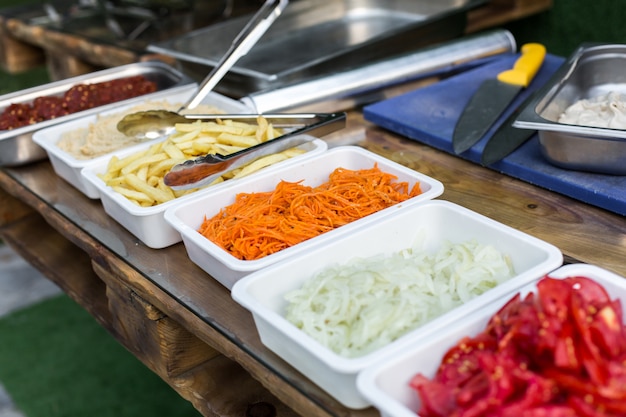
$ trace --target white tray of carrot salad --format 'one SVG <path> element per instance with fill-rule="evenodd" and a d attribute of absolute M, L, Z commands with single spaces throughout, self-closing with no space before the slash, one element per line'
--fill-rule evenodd
<path fill-rule="evenodd" d="M 412 206 L 439 196 L 443 193 L 444 186 L 437 180 L 359 147 L 341 146 L 289 165 L 242 179 L 238 183 L 207 195 L 198 195 L 167 209 L 164 215 L 166 222 L 179 232 L 190 259 L 211 276 L 229 289 L 242 277 L 282 260 L 314 248 L 386 216 L 392 215 L 403 207 Z"/>
<path fill-rule="evenodd" d="M 294 148 L 260 158 L 242 167 L 223 174 L 210 184 L 188 190 L 175 190 L 164 184 L 164 176 L 172 166 L 209 153 L 227 155 L 257 143 L 273 139 L 282 132 L 267 123 L 253 123 L 222 120 L 181 124 L 173 134 L 162 140 L 144 143 L 139 147 L 120 150 L 101 160 L 82 168 L 81 174 L 88 184 L 98 192 L 105 212 L 149 247 L 159 249 L 181 242 L 181 235 L 164 220 L 164 213 L 167 208 L 173 206 L 195 194 L 209 193 L 241 180 L 247 176 L 272 170 L 276 167 L 326 151 L 327 145 L 325 141 L 304 133 L 301 135 L 309 137 L 309 141 Z M 236 132 L 224 135 L 223 129 Z"/>

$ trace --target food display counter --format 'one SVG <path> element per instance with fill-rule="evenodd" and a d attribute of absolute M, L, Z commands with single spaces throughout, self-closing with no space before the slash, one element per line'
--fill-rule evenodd
<path fill-rule="evenodd" d="M 251 313 L 232 299 L 230 290 L 191 260 L 182 241 L 160 248 L 151 248 L 105 212 L 101 201 L 89 197 L 58 175 L 48 159 L 17 166 L 0 167 L 0 238 L 89 312 L 114 338 L 193 405 L 204 416 L 344 416 L 365 417 L 381 415 L 374 407 L 351 409 L 342 404 L 262 343 Z M 364 108 L 354 106 L 346 111 L 346 127 L 322 137 L 329 149 L 349 145 L 358 147 L 437 180 L 444 186 L 442 194 L 433 198 L 455 204 L 554 246 L 562 253 L 565 263 L 587 263 L 626 277 L 626 223 L 622 215 L 503 174 L 429 145 L 428 138 L 408 137 L 369 122 Z M 509 11 L 509 17 L 539 11 L 550 2 L 492 1 L 489 9 Z M 401 96 L 441 81 L 435 75 L 386 87 L 379 97 Z M 474 31 L 504 22 L 502 12 L 495 18 L 484 8 L 470 12 L 467 31 Z M 3 27 L 28 31 L 21 21 L 12 20 Z M 110 61 L 118 66 L 141 58 L 132 53 L 120 61 Z"/>
<path fill-rule="evenodd" d="M 88 311 L 122 344 L 196 407 L 202 415 L 253 415 L 270 410 L 277 415 L 356 416 L 378 416 L 376 409 L 353 410 L 347 409 L 262 345 L 249 312 L 233 301 L 228 290 L 190 261 L 182 243 L 158 250 L 148 248 L 106 214 L 99 201 L 89 199 L 56 175 L 47 160 L 19 167 L 0 170 L 1 238 L 59 286 Z M 438 198 L 455 203 L 552 244 L 561 250 L 567 262 L 586 262 L 625 276 L 626 224 L 621 216 L 509 177 L 377 127 L 364 120 L 361 111 L 355 109 L 348 113 L 346 128 L 325 137 L 330 148 L 342 145 L 357 145 L 437 179 L 445 185 L 445 192 Z M 417 87 L 414 83 L 403 87 L 408 91 Z"/>

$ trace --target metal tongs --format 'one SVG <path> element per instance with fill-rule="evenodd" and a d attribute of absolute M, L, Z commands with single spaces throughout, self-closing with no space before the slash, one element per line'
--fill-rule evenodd
<path fill-rule="evenodd" d="M 223 174 L 245 165 L 264 156 L 280 152 L 306 143 L 345 127 L 346 113 L 317 114 L 309 113 L 293 114 L 266 114 L 262 115 L 275 127 L 286 129 L 288 132 L 276 138 L 228 155 L 210 154 L 191 160 L 186 161 L 173 167 L 164 177 L 164 183 L 174 189 L 179 190 L 193 189 L 207 185 Z M 256 123 L 258 115 L 230 114 L 232 115 L 217 115 L 195 116 L 204 120 L 221 119 L 231 119 L 251 123 Z"/>
<path fill-rule="evenodd" d="M 213 70 L 203 82 L 196 94 L 184 107 L 188 109 L 192 109 L 198 106 L 202 100 L 215 86 L 242 56 L 246 55 L 284 10 L 288 4 L 288 0 L 267 0 L 246 25 L 241 32 L 237 35 L 230 48 Z"/>
<path fill-rule="evenodd" d="M 189 122 L 185 119 L 197 119 L 197 115 L 184 115 L 179 112 L 186 110 L 191 110 L 197 107 L 241 57 L 246 55 L 279 16 L 288 4 L 288 0 L 267 0 L 240 32 L 232 43 L 229 49 L 199 86 L 194 96 L 176 112 L 161 110 L 153 110 L 138 112 L 127 115 L 118 122 L 117 129 L 127 136 L 142 139 L 152 139 L 164 136 L 173 132 L 175 128 L 175 124 Z"/>

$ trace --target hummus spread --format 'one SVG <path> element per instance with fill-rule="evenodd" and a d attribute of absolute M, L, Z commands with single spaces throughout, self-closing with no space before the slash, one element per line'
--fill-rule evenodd
<path fill-rule="evenodd" d="M 63 134 L 57 144 L 59 148 L 77 159 L 83 160 L 92 159 L 117 150 L 142 142 L 142 140 L 132 137 L 128 137 L 117 130 L 117 124 L 125 115 L 141 111 L 160 109 L 176 111 L 184 104 L 180 103 L 172 103 L 165 101 L 150 101 L 133 107 L 123 112 L 102 116 L 98 115 L 96 121 L 86 127 L 67 132 Z M 212 106 L 202 105 L 193 109 L 195 113 L 215 114 L 224 112 Z"/>
<path fill-rule="evenodd" d="M 589 99 L 580 100 L 575 103 L 566 109 L 564 113 L 559 118 L 559 123 L 596 127 L 619 129 L 626 129 L 626 96 L 616 92 L 611 92 L 607 94 Z"/>

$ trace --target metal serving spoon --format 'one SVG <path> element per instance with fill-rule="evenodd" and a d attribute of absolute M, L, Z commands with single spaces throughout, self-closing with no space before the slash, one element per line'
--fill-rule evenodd
<path fill-rule="evenodd" d="M 194 116 L 179 114 L 184 110 L 191 110 L 197 107 L 207 95 L 241 57 L 247 54 L 287 6 L 289 0 L 267 0 L 240 32 L 234 40 L 229 49 L 209 74 L 202 82 L 194 96 L 176 112 L 164 110 L 154 110 L 138 112 L 127 115 L 118 122 L 116 129 L 127 136 L 142 139 L 151 139 L 160 137 L 173 132 L 176 123 L 188 123 L 193 121 Z"/>

